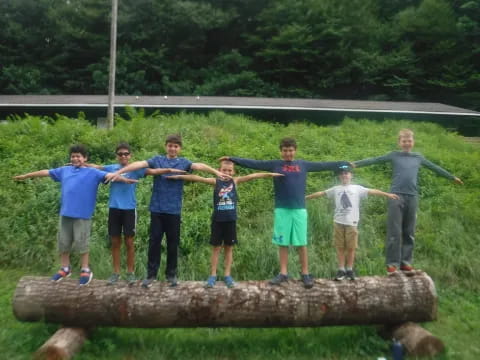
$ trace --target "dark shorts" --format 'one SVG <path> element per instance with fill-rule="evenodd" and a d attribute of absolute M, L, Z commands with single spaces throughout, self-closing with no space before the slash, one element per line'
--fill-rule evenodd
<path fill-rule="evenodd" d="M 216 221 L 212 221 L 211 226 L 211 237 L 210 244 L 213 246 L 223 246 L 221 245 L 232 246 L 237 244 L 236 227 L 236 221 L 220 222 Z"/>
<path fill-rule="evenodd" d="M 127 236 L 134 236 L 136 229 L 136 209 L 126 210 L 119 209 L 113 208 L 109 208 L 108 228 L 108 232 L 110 236 L 120 236 L 122 233 Z"/>

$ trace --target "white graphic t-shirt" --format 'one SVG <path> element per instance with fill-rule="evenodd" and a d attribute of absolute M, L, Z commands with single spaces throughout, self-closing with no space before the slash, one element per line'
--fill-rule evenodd
<path fill-rule="evenodd" d="M 359 212 L 360 200 L 367 197 L 369 189 L 359 185 L 349 184 L 351 185 L 339 185 L 331 188 L 325 191 L 328 198 L 333 198 L 335 201 L 335 205 L 334 222 L 341 224 L 353 226 L 357 226 L 359 219 Z"/>

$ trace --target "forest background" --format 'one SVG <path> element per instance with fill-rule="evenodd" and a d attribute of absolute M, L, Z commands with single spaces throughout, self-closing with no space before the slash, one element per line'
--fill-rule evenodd
<path fill-rule="evenodd" d="M 284 97 L 444 102 L 473 109 L 480 109 L 480 0 L 304 0 L 300 1 L 284 0 L 137 0 L 119 1 L 116 93 L 124 95 L 175 95 Z M 107 94 L 108 72 L 111 0 L 1 0 L 0 5 L 0 94 Z"/>

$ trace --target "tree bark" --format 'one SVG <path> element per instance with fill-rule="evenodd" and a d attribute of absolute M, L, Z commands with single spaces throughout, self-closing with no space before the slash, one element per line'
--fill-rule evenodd
<path fill-rule="evenodd" d="M 437 298 L 433 280 L 425 273 L 418 271 L 407 276 L 399 273 L 388 277 L 361 277 L 354 281 L 337 282 L 332 280 L 316 279 L 313 289 L 304 289 L 301 282 L 292 280 L 280 286 L 271 286 L 265 281 L 253 281 L 239 282 L 235 288 L 229 289 L 220 281 L 213 289 L 205 289 L 202 282 L 186 281 L 173 288 L 162 282 L 155 282 L 151 288 L 146 289 L 137 284 L 129 286 L 124 282 L 110 287 L 104 280 L 94 280 L 87 286 L 78 288 L 75 280 L 66 279 L 59 283 L 50 282 L 48 278 L 36 277 L 23 277 L 17 286 L 13 303 L 14 314 L 20 321 L 41 321 L 79 327 L 104 326 L 136 327 L 143 328 L 166 327 L 300 327 L 336 325 L 399 324 L 409 321 L 420 322 L 435 320 L 437 311 Z"/>
<path fill-rule="evenodd" d="M 428 357 L 435 356 L 444 351 L 445 347 L 442 341 L 416 323 L 411 322 L 407 322 L 398 326 L 388 327 L 386 330 L 389 337 L 397 340 L 403 345 L 407 355 L 413 356 Z"/>
<path fill-rule="evenodd" d="M 86 329 L 80 328 L 61 328 L 46 342 L 40 347 L 34 355 L 34 360 L 63 360 L 70 359 L 81 347 L 87 338 L 88 333 Z"/>

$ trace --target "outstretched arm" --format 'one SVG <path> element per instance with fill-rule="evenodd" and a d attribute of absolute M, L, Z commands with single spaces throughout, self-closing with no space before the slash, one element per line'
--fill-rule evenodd
<path fill-rule="evenodd" d="M 392 152 L 388 154 L 382 156 L 369 158 L 361 160 L 355 161 L 353 163 L 354 167 L 361 167 L 379 163 L 386 162 L 391 160 Z"/>
<path fill-rule="evenodd" d="M 172 168 L 160 168 L 152 169 L 148 168 L 145 172 L 145 175 L 158 175 L 170 173 L 184 174 L 187 172 L 186 171 L 178 169 Z"/>
<path fill-rule="evenodd" d="M 131 184 L 139 182 L 138 181 L 137 179 L 133 179 L 122 176 L 119 176 L 112 180 L 108 180 L 107 177 L 108 174 L 107 174 L 104 179 L 105 179 L 105 183 L 112 182 L 122 182 L 127 184 Z"/>
<path fill-rule="evenodd" d="M 273 171 L 275 166 L 276 162 L 275 160 L 257 160 L 234 157 L 224 156 L 219 159 L 220 161 L 225 160 L 229 160 L 243 167 L 259 170 L 269 171 Z"/>
<path fill-rule="evenodd" d="M 231 176 L 224 174 L 217 170 L 203 163 L 192 163 L 191 168 L 192 170 L 209 172 L 210 173 L 216 176 L 225 180 L 231 179 Z"/>
<path fill-rule="evenodd" d="M 325 191 L 321 191 L 319 192 L 313 193 L 309 195 L 306 196 L 305 199 L 312 199 L 324 196 L 326 195 L 326 192 Z"/>
<path fill-rule="evenodd" d="M 439 175 L 451 180 L 458 184 L 463 184 L 462 180 L 459 178 L 453 175 L 446 170 L 439 166 L 433 163 L 425 158 L 422 158 L 422 164 Z"/>
<path fill-rule="evenodd" d="M 39 170 L 41 171 L 37 171 L 29 173 L 28 173 L 21 175 L 14 176 L 13 179 L 16 181 L 20 181 L 31 178 L 42 177 L 48 177 L 49 175 L 49 170 Z"/>
<path fill-rule="evenodd" d="M 168 180 L 180 180 L 196 182 L 207 183 L 205 184 L 215 185 L 215 178 L 207 178 L 196 175 L 189 174 L 187 175 L 172 175 L 167 177 Z"/>
<path fill-rule="evenodd" d="M 137 170 L 144 168 L 148 168 L 149 166 L 147 161 L 136 161 L 120 169 L 113 173 L 108 173 L 105 178 L 106 182 L 112 181 L 116 181 L 119 176 L 120 178 L 120 174 Z"/>
<path fill-rule="evenodd" d="M 285 175 L 278 173 L 253 173 L 248 175 L 234 178 L 235 182 L 238 184 L 252 180 L 256 179 L 274 177 L 280 177 Z"/>
<path fill-rule="evenodd" d="M 369 195 L 381 196 L 389 198 L 394 200 L 398 200 L 399 198 L 399 196 L 395 194 L 389 193 L 384 192 L 376 189 L 369 189 L 368 192 Z"/>

